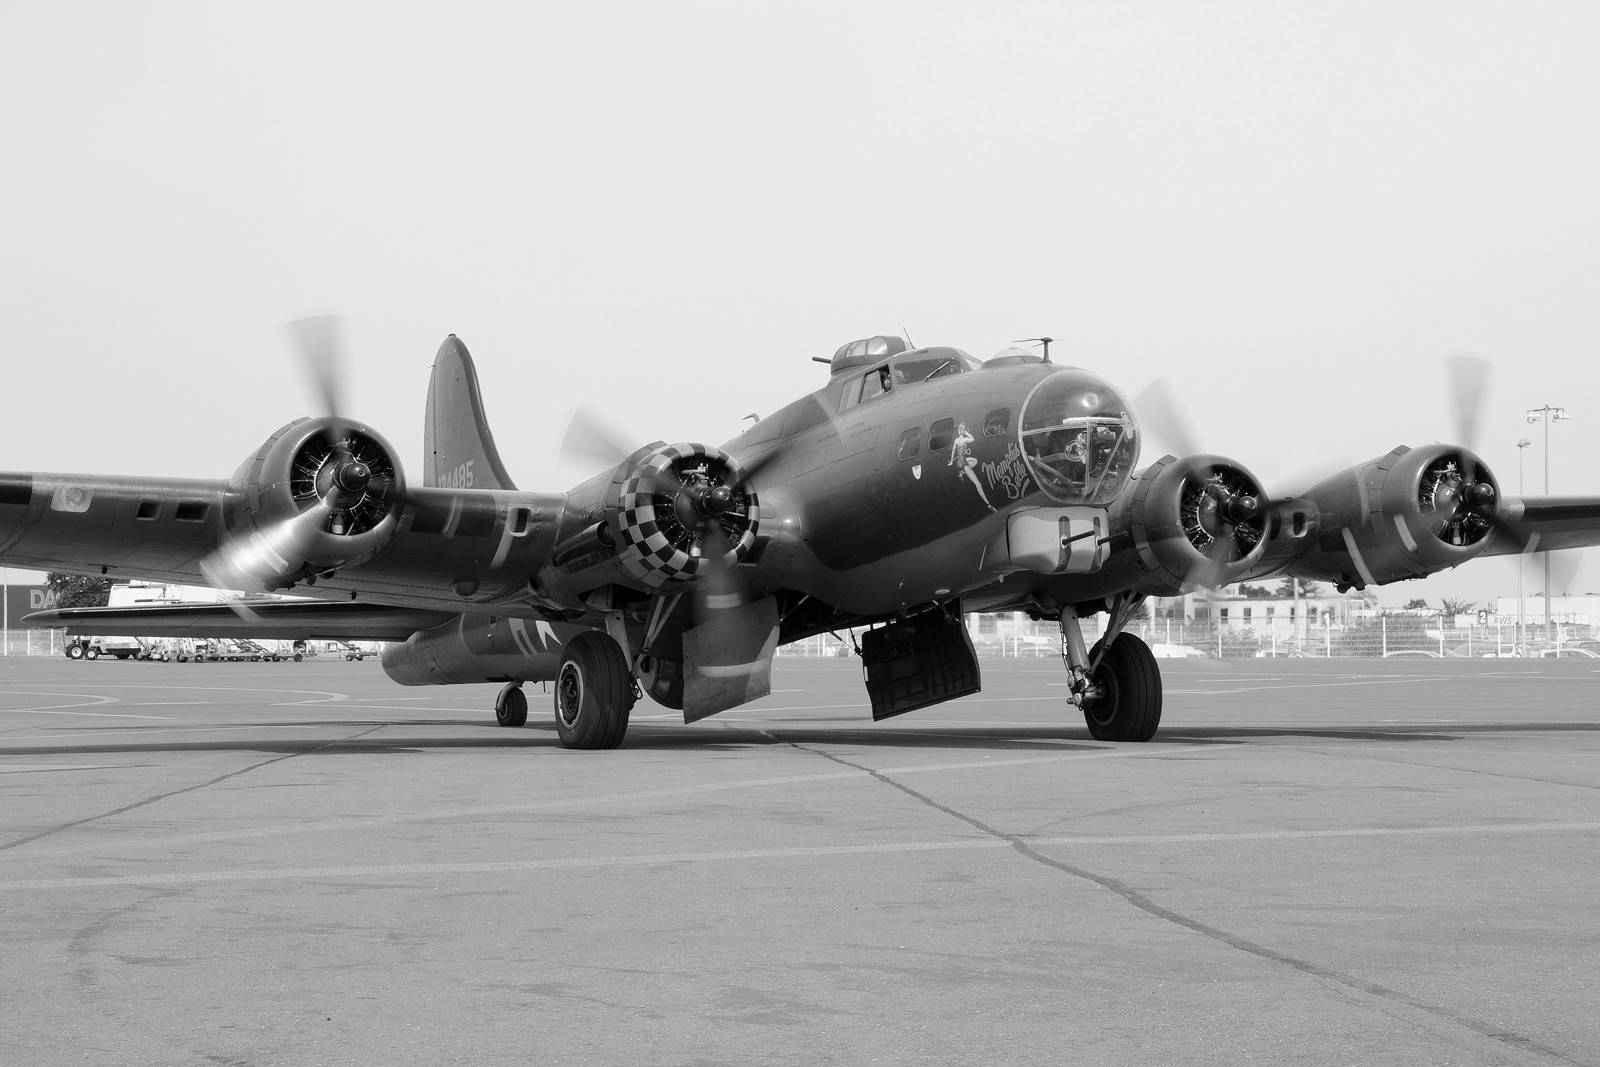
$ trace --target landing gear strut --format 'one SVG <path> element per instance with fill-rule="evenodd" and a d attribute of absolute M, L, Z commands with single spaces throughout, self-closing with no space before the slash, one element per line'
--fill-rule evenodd
<path fill-rule="evenodd" d="M 1151 740 L 1159 725 L 1162 708 L 1162 686 L 1159 668 L 1147 645 L 1135 635 L 1122 632 L 1126 624 L 1138 610 L 1145 597 L 1133 594 L 1122 594 L 1113 601 L 1105 634 L 1092 650 L 1086 650 L 1076 610 L 1070 606 L 1062 609 L 1060 619 L 1063 641 L 1063 655 L 1070 676 L 1070 701 L 1082 710 L 1091 736 L 1097 740 L 1140 742 Z"/>
<path fill-rule="evenodd" d="M 516 681 L 508 684 L 502 689 L 495 702 L 496 721 L 501 727 L 523 727 L 527 720 L 527 699 L 522 690 L 522 682 Z"/>

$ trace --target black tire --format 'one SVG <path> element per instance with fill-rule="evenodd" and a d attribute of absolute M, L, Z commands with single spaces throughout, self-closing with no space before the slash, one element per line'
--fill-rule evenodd
<path fill-rule="evenodd" d="M 591 630 L 580 634 L 566 644 L 555 687 L 554 707 L 557 731 L 563 746 L 576 749 L 605 749 L 619 746 L 626 732 L 629 715 L 636 698 L 632 677 L 622 650 L 608 634 Z"/>
<path fill-rule="evenodd" d="M 298 652 L 292 656 L 294 662 L 302 662 L 303 658 L 303 654 Z"/>
<path fill-rule="evenodd" d="M 682 710 L 684 685 L 681 661 L 665 659 L 654 655 L 641 658 L 641 671 L 639 679 L 642 688 L 656 702 L 669 709 Z"/>
<path fill-rule="evenodd" d="M 76 660 L 83 659 L 85 654 L 85 650 L 82 644 L 74 643 L 67 646 L 65 653 L 68 658 Z"/>
<path fill-rule="evenodd" d="M 527 721 L 528 712 L 527 697 L 520 686 L 508 686 L 498 696 L 495 707 L 496 720 L 499 726 L 515 728 L 524 726 Z"/>
<path fill-rule="evenodd" d="M 1135 635 L 1122 633 L 1111 645 L 1093 676 L 1103 695 L 1083 708 L 1090 735 L 1097 740 L 1116 742 L 1146 742 L 1153 737 L 1160 723 L 1163 694 L 1159 666 L 1147 645 Z M 1091 662 L 1101 648 L 1098 642 L 1090 654 Z"/>
<path fill-rule="evenodd" d="M 99 658 L 101 654 L 99 649 L 91 646 L 84 649 L 84 657 L 89 660 L 95 660 Z"/>

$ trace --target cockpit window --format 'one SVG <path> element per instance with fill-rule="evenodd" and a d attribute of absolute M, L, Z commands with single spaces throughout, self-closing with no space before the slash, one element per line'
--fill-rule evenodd
<path fill-rule="evenodd" d="M 914 384 L 967 372 L 981 366 L 972 357 L 959 349 L 948 347 L 934 347 L 910 351 L 893 362 L 894 381 L 898 384 Z"/>
<path fill-rule="evenodd" d="M 1063 370 L 1041 382 L 1025 402 L 1019 428 L 1022 450 L 1030 468 L 1046 494 L 1064 503 L 1109 504 L 1124 486 L 1138 458 L 1138 429 L 1121 398 L 1101 381 L 1081 370 Z"/>
<path fill-rule="evenodd" d="M 865 402 L 892 389 L 892 380 L 888 367 L 879 367 L 863 376 L 860 398 L 861 402 Z"/>
<path fill-rule="evenodd" d="M 918 383 L 965 372 L 966 368 L 956 355 L 942 358 L 902 360 L 893 364 L 894 376 L 897 383 L 908 384 Z"/>

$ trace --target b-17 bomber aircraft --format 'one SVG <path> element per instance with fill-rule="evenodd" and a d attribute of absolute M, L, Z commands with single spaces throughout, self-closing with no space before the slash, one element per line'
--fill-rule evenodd
<path fill-rule="evenodd" d="M 820 633 L 866 628 L 859 645 L 874 720 L 977 692 L 981 673 L 962 613 L 1018 610 L 1060 622 L 1069 696 L 1097 740 L 1148 741 L 1162 718 L 1162 677 L 1149 647 L 1124 628 L 1146 599 L 1279 574 L 1359 588 L 1422 576 L 1486 555 L 1600 544 L 1600 497 L 1510 497 L 1468 444 L 1400 447 L 1287 496 L 1271 497 L 1243 464 L 1214 454 L 1165 455 L 1140 467 L 1140 423 L 1124 395 L 1090 371 L 1050 362 L 1048 345 L 980 361 L 953 347 L 911 348 L 897 335 L 846 343 L 830 358 L 827 382 L 722 445 L 658 442 L 615 451 L 581 419 L 568 431 L 569 446 L 606 459 L 606 470 L 564 493 L 526 492 L 512 484 L 487 425 L 476 372 L 466 347 L 452 334 L 438 351 L 427 398 L 422 486 L 408 485 L 396 452 L 374 428 L 341 416 L 328 386 L 328 413 L 279 428 L 224 481 L 26 473 L 0 473 L 0 559 L 5 565 L 295 594 L 306 599 L 48 611 L 28 618 L 77 633 L 387 640 L 383 669 L 401 685 L 506 682 L 494 710 L 504 726 L 526 723 L 525 682 L 553 682 L 555 725 L 564 746 L 605 749 L 622 743 L 634 703 L 644 694 L 693 721 L 767 695 L 775 648 Z M 318 318 L 293 324 L 308 357 L 325 370 L 337 358 L 333 323 Z M 1081 620 L 1105 613 L 1100 641 L 1086 648 Z"/>

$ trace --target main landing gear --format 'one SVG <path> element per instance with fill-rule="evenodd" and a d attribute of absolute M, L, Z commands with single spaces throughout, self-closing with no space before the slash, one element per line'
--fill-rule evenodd
<path fill-rule="evenodd" d="M 581 633 L 566 644 L 555 687 L 555 715 L 558 734 L 562 744 L 568 748 L 591 749 L 615 748 L 620 744 L 626 732 L 630 712 L 638 695 L 625 655 L 617 642 L 604 632 L 591 630 Z"/>
<path fill-rule="evenodd" d="M 1151 740 L 1159 725 L 1162 708 L 1162 683 L 1159 668 L 1148 646 L 1137 637 L 1122 630 L 1142 602 L 1144 597 L 1118 597 L 1112 608 L 1105 634 L 1090 651 L 1085 649 L 1078 616 L 1074 607 L 1063 608 L 1060 616 L 1065 658 L 1070 677 L 1070 702 L 1082 709 L 1091 737 L 1103 741 L 1140 742 Z"/>
<path fill-rule="evenodd" d="M 579 749 L 617 748 L 626 733 L 631 710 L 640 695 L 619 644 L 604 631 L 586 631 L 567 642 L 555 681 L 554 711 L 558 735 L 563 747 Z M 528 719 L 528 704 L 521 680 L 507 683 L 495 699 L 496 722 L 502 727 L 523 727 Z"/>

